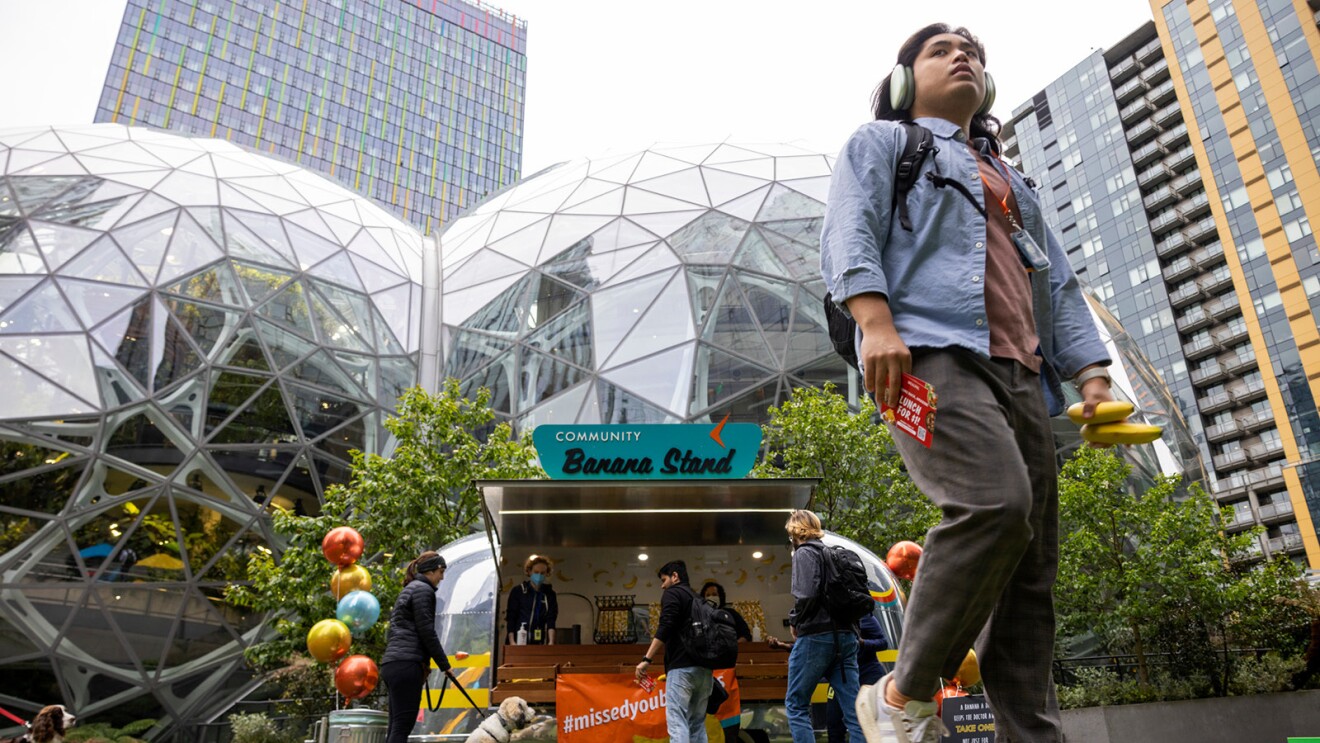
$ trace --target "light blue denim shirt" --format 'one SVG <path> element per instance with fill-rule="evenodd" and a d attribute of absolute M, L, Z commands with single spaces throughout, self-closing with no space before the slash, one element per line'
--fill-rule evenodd
<path fill-rule="evenodd" d="M 922 118 L 915 121 L 932 132 L 937 150 L 925 159 L 920 176 L 907 196 L 913 231 L 902 230 L 891 207 L 896 167 L 907 137 L 901 123 L 875 120 L 860 127 L 844 145 L 833 170 L 821 241 L 821 270 L 829 291 L 846 313 L 846 299 L 864 293 L 879 293 L 887 298 L 899 335 L 909 347 L 963 347 L 988 357 L 990 335 L 986 318 L 984 288 L 986 224 L 981 212 L 961 193 L 950 186 L 939 188 L 924 175 L 930 171 L 963 184 L 984 210 L 984 193 L 977 163 L 959 126 L 941 119 Z M 1075 275 L 1057 239 L 1045 223 L 1035 191 L 1016 170 L 1008 168 L 1023 227 L 1047 252 L 1051 268 L 1032 274 L 1033 305 L 1042 358 L 1042 377 L 1051 416 L 1061 413 L 1063 399 L 1058 377 L 1070 378 L 1087 365 L 1110 363 Z"/>

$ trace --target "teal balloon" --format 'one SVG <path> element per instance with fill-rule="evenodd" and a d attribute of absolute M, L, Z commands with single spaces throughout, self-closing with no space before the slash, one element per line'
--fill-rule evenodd
<path fill-rule="evenodd" d="M 353 636 L 359 636 L 368 630 L 378 621 L 380 614 L 380 605 L 378 601 L 371 593 L 361 590 L 348 592 L 337 604 L 336 618 L 348 626 Z"/>

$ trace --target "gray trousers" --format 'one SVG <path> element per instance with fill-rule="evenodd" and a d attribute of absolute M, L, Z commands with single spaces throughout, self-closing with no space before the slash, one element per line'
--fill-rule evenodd
<path fill-rule="evenodd" d="M 928 700 L 938 690 L 940 679 L 952 679 L 970 647 L 975 646 L 985 687 L 996 721 L 996 741 L 1061 741 L 1061 727 L 1051 670 L 1056 630 L 1052 592 L 1058 564 L 1058 490 L 1054 443 L 1039 376 L 1014 360 L 986 358 L 964 349 L 913 349 L 913 374 L 934 386 L 938 401 L 932 446 L 928 449 L 893 427 L 894 441 L 916 485 L 942 510 L 942 521 L 929 531 L 906 611 L 894 680 L 902 694 Z"/>

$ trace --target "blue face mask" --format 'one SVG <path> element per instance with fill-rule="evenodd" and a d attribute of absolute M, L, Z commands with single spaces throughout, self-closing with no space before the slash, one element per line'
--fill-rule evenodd
<path fill-rule="evenodd" d="M 546 576 L 542 573 L 531 573 L 530 578 L 531 582 L 535 585 L 539 585 L 543 583 Z"/>

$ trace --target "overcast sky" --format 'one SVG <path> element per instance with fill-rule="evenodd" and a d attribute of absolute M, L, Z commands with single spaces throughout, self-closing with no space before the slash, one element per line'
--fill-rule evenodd
<path fill-rule="evenodd" d="M 528 20 L 528 81 L 523 171 L 526 175 L 559 161 L 611 152 L 636 150 L 656 142 L 790 142 L 833 155 L 854 127 L 869 119 L 868 102 L 873 87 L 892 67 L 899 43 L 915 29 L 935 20 L 967 26 L 983 40 L 1000 95 L 994 111 L 1002 118 L 1096 49 L 1111 47 L 1151 18 L 1149 0 L 1108 0 L 1104 5 L 1053 0 L 921 0 L 904 3 L 873 0 L 496 0 L 493 4 Z M 0 59 L 7 74 L 0 76 L 0 127 L 91 122 L 125 0 L 0 0 Z"/>

